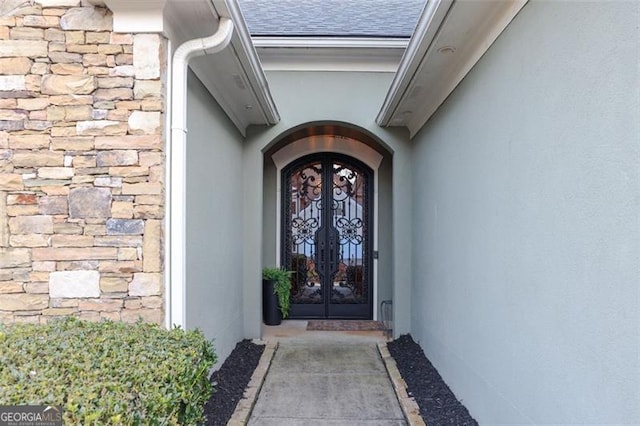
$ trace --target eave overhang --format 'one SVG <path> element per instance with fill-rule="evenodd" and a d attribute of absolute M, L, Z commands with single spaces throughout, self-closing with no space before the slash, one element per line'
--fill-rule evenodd
<path fill-rule="evenodd" d="M 477 62 L 526 3 L 529 0 L 486 0 L 482 1 L 460 0 L 429 0 L 419 20 L 376 121 L 380 126 L 399 127 L 406 127 L 412 137 L 418 132 Z"/>
<path fill-rule="evenodd" d="M 235 30 L 229 47 L 216 56 L 196 58 L 190 65 L 194 72 L 240 130 L 243 135 L 249 125 L 272 125 L 279 122 L 280 117 L 270 92 L 264 72 L 239 7 L 235 0 L 212 0 L 213 6 L 219 17 L 225 17 L 230 19 L 234 22 Z"/>
<path fill-rule="evenodd" d="M 93 5 L 107 7 L 112 11 L 114 19 L 114 31 L 131 33 L 152 32 L 163 33 L 170 41 L 170 48 L 174 50 L 185 41 L 208 36 L 216 32 L 221 17 L 230 18 L 234 23 L 234 32 L 229 46 L 222 51 L 213 55 L 194 58 L 189 64 L 190 68 L 211 94 L 240 132 L 244 135 L 249 125 L 269 125 L 276 124 L 280 118 L 270 93 L 265 76 L 245 23 L 236 0 L 89 0 Z"/>

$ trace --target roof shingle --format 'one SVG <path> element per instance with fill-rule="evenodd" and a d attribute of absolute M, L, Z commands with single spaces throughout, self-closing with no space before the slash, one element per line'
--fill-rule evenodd
<path fill-rule="evenodd" d="M 240 0 L 239 3 L 252 36 L 319 37 L 396 37 L 407 38 L 411 36 L 419 16 L 425 4 L 425 0 Z"/>

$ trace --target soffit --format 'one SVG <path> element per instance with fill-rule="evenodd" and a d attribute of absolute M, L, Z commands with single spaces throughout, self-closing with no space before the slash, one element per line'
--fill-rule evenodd
<path fill-rule="evenodd" d="M 234 1 L 214 0 L 169 0 L 165 12 L 165 22 L 172 33 L 172 40 L 177 40 L 173 47 L 184 41 L 210 35 L 216 31 L 219 17 L 229 17 L 234 23 L 233 37 L 229 46 L 216 54 L 197 57 L 190 62 L 189 66 L 243 135 L 249 125 L 264 125 L 275 124 L 280 120 L 269 91 L 263 71 L 259 64 L 256 52 L 250 42 L 245 24 L 238 8 Z"/>
<path fill-rule="evenodd" d="M 380 43 L 376 46 L 352 40 L 344 43 L 333 37 L 332 45 L 321 38 L 251 39 L 236 0 L 89 0 L 96 4 L 108 5 L 114 12 L 114 22 L 134 22 L 130 20 L 117 18 L 140 13 L 140 5 L 144 3 L 150 17 L 155 17 L 158 9 L 162 10 L 162 32 L 172 40 L 174 50 L 182 41 L 210 35 L 216 31 L 219 17 L 230 17 L 236 26 L 230 46 L 215 55 L 196 58 L 189 65 L 243 134 L 249 124 L 274 124 L 279 120 L 257 52 L 259 51 L 267 69 L 281 69 L 316 70 L 321 69 L 398 71 L 376 120 L 380 126 L 407 127 L 412 137 L 416 134 L 490 46 L 528 0 L 429 0 L 419 19 L 414 33 L 397 67 L 399 52 L 403 47 Z M 138 26 L 126 32 L 139 32 L 142 24 L 137 20 Z"/>
<path fill-rule="evenodd" d="M 412 137 L 416 134 L 477 62 L 528 0 L 485 0 L 481 1 L 439 0 L 430 0 L 418 21 L 417 28 L 402 59 L 397 73 L 376 121 L 381 126 L 407 127 Z"/>
<path fill-rule="evenodd" d="M 194 39 L 209 36 L 216 32 L 220 16 L 233 19 L 234 25 L 234 32 L 230 45 L 216 54 L 196 57 L 188 65 L 243 135 L 249 125 L 265 125 L 278 123 L 279 118 L 267 86 L 263 71 L 259 64 L 255 50 L 251 44 L 244 22 L 237 6 L 234 1 L 215 0 L 90 0 L 94 5 L 107 7 L 114 13 L 114 30 L 120 32 L 162 32 L 171 42 L 171 49 L 174 50 L 183 42 Z"/>

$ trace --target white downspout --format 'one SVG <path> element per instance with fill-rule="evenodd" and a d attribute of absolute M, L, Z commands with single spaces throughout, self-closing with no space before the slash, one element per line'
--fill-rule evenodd
<path fill-rule="evenodd" d="M 186 166 L 187 72 L 188 62 L 193 57 L 213 54 L 222 50 L 230 43 L 233 34 L 234 24 L 229 18 L 220 18 L 218 30 L 211 36 L 188 41 L 179 46 L 174 53 L 172 65 L 171 106 L 171 135 L 170 140 L 167 144 L 166 161 L 169 166 L 167 170 L 167 199 L 169 200 L 167 242 L 169 260 L 165 264 L 169 266 L 167 273 L 168 282 L 165 287 L 166 294 L 169 298 L 165 315 L 169 317 L 167 323 L 171 326 L 186 327 Z"/>

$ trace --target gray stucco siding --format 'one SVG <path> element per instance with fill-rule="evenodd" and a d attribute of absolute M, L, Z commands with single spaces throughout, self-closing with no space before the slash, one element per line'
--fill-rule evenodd
<path fill-rule="evenodd" d="M 219 362 L 223 361 L 243 336 L 243 289 L 242 282 L 243 234 L 242 211 L 243 207 L 242 138 L 238 131 L 194 74 L 190 73 L 188 81 L 188 117 L 186 207 L 186 316 L 188 328 L 200 328 L 209 339 L 213 339 Z"/>
<path fill-rule="evenodd" d="M 640 160 L 639 4 L 635 2 L 529 2 L 414 140 L 413 165 L 414 174 L 412 332 L 458 397 L 481 423 L 584 423 L 630 424 L 640 419 Z"/>

